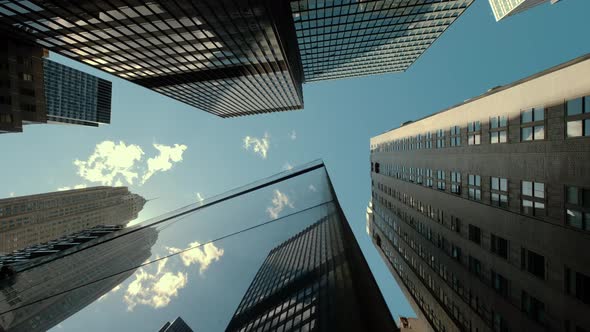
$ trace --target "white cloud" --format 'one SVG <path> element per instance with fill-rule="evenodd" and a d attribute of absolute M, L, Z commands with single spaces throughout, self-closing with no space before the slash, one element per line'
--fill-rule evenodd
<path fill-rule="evenodd" d="M 290 139 L 292 140 L 296 140 L 297 136 L 296 132 L 294 131 L 296 130 L 293 130 L 290 135 Z"/>
<path fill-rule="evenodd" d="M 102 301 L 104 300 L 111 294 L 117 293 L 122 287 L 121 284 L 119 284 L 108 292 L 101 296 L 97 301 Z"/>
<path fill-rule="evenodd" d="M 293 169 L 293 167 L 289 162 L 285 162 L 284 166 L 283 164 L 282 170 L 289 170 Z"/>
<path fill-rule="evenodd" d="M 9 195 L 9 197 L 15 197 L 15 192 L 10 192 Z"/>
<path fill-rule="evenodd" d="M 198 263 L 200 266 L 199 271 L 202 275 L 209 266 L 213 261 L 218 261 L 224 255 L 224 250 L 217 248 L 214 244 L 210 243 L 205 244 L 202 248 L 199 248 L 200 244 L 199 242 L 193 242 L 189 244 L 189 248 L 195 248 L 181 253 L 179 255 L 184 265 L 188 267 L 193 264 Z M 169 253 L 175 253 L 181 250 L 177 248 L 168 248 Z"/>
<path fill-rule="evenodd" d="M 87 188 L 87 185 L 85 184 L 78 184 L 71 187 L 68 186 L 60 187 L 56 190 L 58 191 L 62 191 L 74 189 L 80 189 Z"/>
<path fill-rule="evenodd" d="M 250 150 L 250 147 L 252 147 L 253 152 L 258 154 L 264 159 L 266 159 L 267 155 L 270 145 L 270 136 L 266 132 L 262 138 L 247 136 L 243 139 L 244 147 L 246 150 Z"/>
<path fill-rule="evenodd" d="M 316 187 L 312 184 L 311 183 L 308 187 L 309 190 L 313 192 L 317 192 L 317 191 Z"/>
<path fill-rule="evenodd" d="M 153 144 L 153 147 L 159 151 L 158 155 L 150 158 L 144 163 L 144 151 L 139 145 L 131 144 L 127 145 L 123 140 L 116 143 L 112 141 L 104 141 L 96 145 L 94 152 L 85 160 L 75 159 L 74 164 L 77 168 L 78 175 L 87 181 L 112 186 L 116 186 L 133 185 L 136 179 L 141 180 L 140 185 L 145 184 L 148 179 L 158 172 L 168 171 L 172 168 L 174 163 L 182 161 L 183 152 L 187 149 L 186 145 L 175 144 L 174 146 L 169 146 L 158 144 Z M 66 190 L 71 189 L 70 187 L 62 187 L 57 190 Z"/>
<path fill-rule="evenodd" d="M 278 216 L 284 209 L 286 207 L 295 208 L 287 195 L 275 189 L 274 194 L 272 201 L 272 207 L 268 207 L 266 210 L 271 218 L 274 219 L 278 218 Z"/>
<path fill-rule="evenodd" d="M 178 296 L 179 291 L 188 284 L 188 273 L 180 271 L 173 271 L 167 267 L 169 258 L 159 260 L 156 266 L 151 265 L 138 269 L 134 275 L 134 280 L 128 285 L 124 295 L 124 300 L 127 305 L 127 309 L 131 311 L 138 305 L 146 305 L 157 309 L 167 306 L 173 298 Z M 218 248 L 213 244 L 209 243 L 201 247 L 198 242 L 193 242 L 189 244 L 189 248 L 194 248 L 183 252 L 178 255 L 186 268 L 194 264 L 199 264 L 199 271 L 202 276 L 211 263 L 220 260 L 224 253 L 224 249 Z M 171 254 L 181 252 L 181 249 L 170 247 L 166 247 L 167 251 Z"/>
<path fill-rule="evenodd" d="M 117 143 L 110 141 L 104 141 L 97 144 L 93 154 L 85 161 L 75 160 L 74 164 L 78 167 L 78 174 L 84 179 L 91 182 L 97 182 L 106 185 L 113 185 L 116 181 L 120 182 L 124 179 L 128 184 L 133 184 L 134 179 L 140 177 L 135 164 L 142 159 L 144 153 L 140 146 L 132 144 L 126 145 L 122 140 Z"/>
<path fill-rule="evenodd" d="M 157 172 L 166 171 L 171 169 L 174 163 L 179 162 L 183 160 L 182 156 L 187 147 L 186 145 L 182 145 L 176 144 L 173 146 L 167 146 L 159 144 L 152 145 L 159 151 L 159 155 L 155 157 L 148 159 L 147 164 L 148 168 L 147 172 L 143 175 L 142 180 L 142 185 L 153 175 Z"/>
<path fill-rule="evenodd" d="M 199 202 L 201 206 L 202 205 L 204 200 L 204 198 L 200 192 L 197 192 L 196 195 L 196 200 L 198 204 Z"/>

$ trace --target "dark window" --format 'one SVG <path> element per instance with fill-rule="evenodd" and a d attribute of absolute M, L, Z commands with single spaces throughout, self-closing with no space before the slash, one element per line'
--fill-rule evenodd
<path fill-rule="evenodd" d="M 459 219 L 455 217 L 451 216 L 451 228 L 452 230 L 458 232 L 456 233 L 460 233 L 461 223 Z"/>
<path fill-rule="evenodd" d="M 572 271 L 568 268 L 566 268 L 565 271 L 566 291 L 570 294 L 574 296 L 586 304 L 590 304 L 590 276 L 577 272 Z"/>
<path fill-rule="evenodd" d="M 446 189 L 445 176 L 445 171 L 443 170 L 438 170 L 437 173 L 437 180 L 438 178 L 437 185 L 437 189 L 445 191 L 444 190 Z"/>
<path fill-rule="evenodd" d="M 508 259 L 508 241 L 505 239 L 501 237 L 491 234 L 491 251 L 497 255 L 505 259 Z"/>
<path fill-rule="evenodd" d="M 478 244 L 481 244 L 481 230 L 480 228 L 470 224 L 468 230 L 469 228 L 469 240 Z"/>
<path fill-rule="evenodd" d="M 491 285 L 494 290 L 500 294 L 505 297 L 508 297 L 509 291 L 509 289 L 508 280 L 505 278 L 500 274 L 492 270 L 491 273 L 492 279 L 491 281 L 492 285 Z"/>
<path fill-rule="evenodd" d="M 521 253 L 521 267 L 536 276 L 542 279 L 545 279 L 545 260 L 544 256 L 538 254 L 532 251 L 522 248 Z"/>
<path fill-rule="evenodd" d="M 461 260 L 461 248 L 455 245 L 452 245 L 451 249 L 451 253 L 453 258 L 459 261 Z"/>
<path fill-rule="evenodd" d="M 375 163 L 375 173 L 380 173 L 380 165 L 379 163 Z"/>
<path fill-rule="evenodd" d="M 469 256 L 469 271 L 472 273 L 478 275 L 476 276 L 481 276 L 482 269 L 481 266 L 481 262 L 477 259 L 472 256 Z"/>
<path fill-rule="evenodd" d="M 535 298 L 524 291 L 522 291 L 521 306 L 522 311 L 528 315 L 532 319 L 540 323 L 544 323 L 545 318 L 544 317 L 545 314 L 544 309 L 545 308 L 544 303 Z"/>
<path fill-rule="evenodd" d="M 567 225 L 584 230 L 590 230 L 590 190 L 572 186 L 566 186 L 566 199 L 565 203 L 566 221 Z"/>
<path fill-rule="evenodd" d="M 461 174 L 458 172 L 451 172 L 451 192 L 456 194 L 460 194 L 461 192 Z"/>
<path fill-rule="evenodd" d="M 493 312 L 493 331 L 496 332 L 508 332 L 509 330 L 506 321 L 499 313 L 495 312 Z"/>

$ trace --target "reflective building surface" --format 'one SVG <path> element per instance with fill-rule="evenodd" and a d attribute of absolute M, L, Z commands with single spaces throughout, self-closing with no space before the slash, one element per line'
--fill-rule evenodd
<path fill-rule="evenodd" d="M 172 323 L 168 322 L 165 323 L 159 331 L 160 332 L 193 332 L 193 331 L 184 321 L 181 317 L 177 317 Z"/>
<path fill-rule="evenodd" d="M 291 1 L 292 11 L 306 82 L 392 72 L 404 72 L 463 12 L 474 0 L 445 0 L 441 1 L 423 0 L 383 1 L 361 1 L 339 0 L 332 1 L 312 0 Z"/>
<path fill-rule="evenodd" d="M 384 300 L 341 211 L 337 209 L 271 251 L 265 260 L 241 302 L 226 331 L 396 331 L 397 327 L 389 314 Z"/>
<path fill-rule="evenodd" d="M 136 218 L 146 201 L 143 197 L 129 192 L 127 187 L 109 187 L 97 187 L 69 190 L 33 195 L 0 199 L 0 254 L 23 249 L 33 245 L 43 243 L 100 225 L 125 225 Z"/>
<path fill-rule="evenodd" d="M 472 330 L 487 331 L 586 331 L 590 329 L 590 255 L 583 254 L 590 245 L 590 127 L 590 55 L 585 55 L 511 84 L 491 89 L 485 94 L 430 116 L 409 123 L 371 139 L 372 201 L 368 210 L 368 232 L 416 310 L 438 331 Z"/>

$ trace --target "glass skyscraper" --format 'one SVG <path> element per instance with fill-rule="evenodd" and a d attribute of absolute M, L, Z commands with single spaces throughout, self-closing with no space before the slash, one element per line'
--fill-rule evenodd
<path fill-rule="evenodd" d="M 68 123 L 80 125 L 97 126 L 101 123 L 109 125 L 111 116 L 111 105 L 112 83 L 108 81 L 72 68 L 47 59 L 43 59 L 44 83 L 46 103 L 47 121 L 51 122 Z"/>
<path fill-rule="evenodd" d="M 537 5 L 547 2 L 555 3 L 560 0 L 489 0 L 490 5 L 494 14 L 496 21 L 500 21 L 506 17 L 522 12 L 531 8 Z"/>
<path fill-rule="evenodd" d="M 431 45 L 469 6 L 474 0 L 440 0 L 364 1 L 336 0 L 332 1 L 314 0 L 300 0 L 291 2 L 292 11 L 306 82 L 392 72 L 403 72 L 423 54 Z"/>

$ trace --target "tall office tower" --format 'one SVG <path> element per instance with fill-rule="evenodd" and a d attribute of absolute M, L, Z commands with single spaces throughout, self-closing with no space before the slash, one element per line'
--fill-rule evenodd
<path fill-rule="evenodd" d="M 508 85 L 491 89 L 487 93 L 435 114 L 401 126 L 371 139 L 372 203 L 368 211 L 368 231 L 390 269 L 417 311 L 438 331 L 590 331 L 590 257 L 587 253 L 590 244 L 590 58 L 589 54 Z"/>
<path fill-rule="evenodd" d="M 118 1 L 77 1 L 72 3 L 54 0 L 32 1 L 13 0 L 0 3 L 1 24 L 15 33 L 21 32 L 23 36 L 50 50 L 83 62 L 188 104 L 222 117 L 228 117 L 302 108 L 302 72 L 288 2 L 269 0 L 240 1 L 236 0 L 174 1 L 153 1 L 148 3 L 130 0 Z"/>
<path fill-rule="evenodd" d="M 47 122 L 67 123 L 90 126 L 97 126 L 100 124 L 109 124 L 111 116 L 111 106 L 112 84 L 111 82 L 58 63 L 47 59 L 43 59 L 44 82 L 46 102 Z"/>
<path fill-rule="evenodd" d="M 543 3 L 550 2 L 553 4 L 560 0 L 489 0 L 490 5 L 494 14 L 496 21 L 499 21 L 509 16 L 520 13 L 533 7 Z"/>
<path fill-rule="evenodd" d="M 116 1 L 79 1 L 72 3 L 54 0 L 25 1 L 10 0 L 0 3 L 0 27 L 31 40 L 41 46 L 90 65 L 221 117 L 230 117 L 303 108 L 302 83 L 312 81 L 382 73 L 404 71 L 459 17 L 474 0 L 355 1 L 279 0 L 207 0 L 195 2 L 171 1 L 153 1 L 147 4 L 132 0 Z"/>
<path fill-rule="evenodd" d="M 177 317 L 172 323 L 168 322 L 167 321 L 163 327 L 158 331 L 160 332 L 193 332 L 193 331 L 184 321 L 181 317 Z"/>
<path fill-rule="evenodd" d="M 46 123 L 65 123 L 92 126 L 96 126 L 100 123 L 110 123 L 111 103 L 111 82 L 96 77 L 44 58 L 48 52 L 41 47 L 26 43 L 6 34 L 0 33 L 0 37 L 8 44 L 0 52 L 0 133 L 17 132 L 23 132 L 23 125 Z"/>
<path fill-rule="evenodd" d="M 17 266 L 18 274 L 11 278 L 0 283 L 0 331 L 15 332 L 42 332 L 50 329 L 95 301 L 110 291 L 130 276 L 134 274 L 138 266 L 151 256 L 151 249 L 158 239 L 158 230 L 149 227 L 117 231 L 49 256 Z M 124 232 L 130 233 L 118 238 Z"/>
<path fill-rule="evenodd" d="M 45 55 L 44 50 L 40 47 L 21 42 L 0 34 L 4 44 L 0 49 L 0 133 L 22 132 L 23 124 L 36 123 L 45 123 L 47 120 L 45 108 L 45 100 L 43 80 L 43 64 L 42 59 Z"/>
<path fill-rule="evenodd" d="M 436 0 L 390 1 L 299 0 L 291 2 L 291 6 L 306 82 L 392 72 L 404 72 L 440 36 L 460 16 L 474 0 Z"/>
<path fill-rule="evenodd" d="M 398 331 L 358 245 L 341 211 L 333 212 L 275 248 L 269 253 L 243 298 L 225 331 L 383 331 Z"/>
<path fill-rule="evenodd" d="M 111 187 L 102 186 L 96 187 L 0 199 L 0 253 L 6 253 L 49 241 L 99 225 L 124 225 L 136 218 L 146 202 L 144 198 L 136 194 L 130 193 L 127 187 Z"/>

